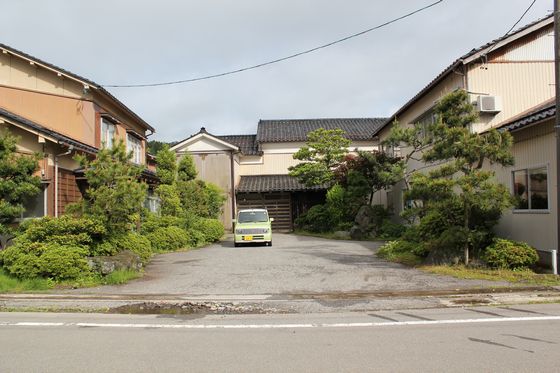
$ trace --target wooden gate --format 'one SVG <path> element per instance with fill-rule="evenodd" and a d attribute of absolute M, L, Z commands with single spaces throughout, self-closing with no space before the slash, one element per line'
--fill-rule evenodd
<path fill-rule="evenodd" d="M 291 199 L 291 193 L 239 193 L 236 198 L 237 200 L 237 209 L 265 208 L 269 211 L 269 216 L 275 220 L 272 224 L 273 231 L 281 231 L 288 232 L 293 230 Z"/>

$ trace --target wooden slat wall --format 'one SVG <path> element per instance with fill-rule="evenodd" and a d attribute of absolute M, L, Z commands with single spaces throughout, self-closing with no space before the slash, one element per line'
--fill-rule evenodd
<path fill-rule="evenodd" d="M 291 195 L 288 193 L 249 193 L 245 194 L 237 194 L 237 209 L 261 208 L 265 208 L 269 211 L 269 216 L 275 220 L 272 224 L 273 231 L 293 231 L 291 200 Z"/>
<path fill-rule="evenodd" d="M 73 172 L 61 169 L 59 169 L 58 201 L 58 209 L 59 215 L 63 214 L 67 205 L 71 203 L 77 202 L 83 197 L 77 185 L 75 176 L 74 176 Z"/>

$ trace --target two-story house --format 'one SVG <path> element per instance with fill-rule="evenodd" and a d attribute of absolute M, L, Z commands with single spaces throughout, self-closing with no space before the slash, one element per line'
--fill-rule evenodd
<path fill-rule="evenodd" d="M 227 197 L 222 220 L 226 227 L 232 227 L 231 220 L 239 208 L 267 208 L 270 214 L 275 220 L 273 224 L 274 229 L 289 231 L 293 229 L 294 219 L 313 205 L 324 201 L 326 191 L 324 187 L 307 187 L 288 175 L 289 167 L 299 163 L 292 157 L 306 142 L 308 133 L 320 128 L 329 129 L 339 128 L 345 131 L 345 136 L 352 141 L 348 150 L 352 151 L 356 149 L 370 151 L 377 149 L 374 139 L 374 135 L 387 118 L 329 118 L 318 119 L 260 120 L 257 127 L 257 134 L 212 136 L 203 127 L 200 132 L 176 144 L 172 148 L 179 158 L 186 153 L 193 155 L 200 179 L 214 183 L 221 187 Z"/>
<path fill-rule="evenodd" d="M 79 153 L 93 157 L 102 146 L 111 147 L 117 139 L 122 139 L 133 154 L 133 162 L 147 167 L 143 177 L 151 183 L 155 180 L 152 166 L 146 162 L 146 138 L 154 132 L 154 128 L 101 86 L 92 81 L 5 45 L 0 44 L 0 128 L 11 132 L 19 137 L 17 151 L 22 154 L 42 153 L 43 157 L 40 162 L 39 174 L 43 184 L 43 192 L 29 202 L 23 217 L 35 217 L 47 215 L 57 216 L 63 213 L 67 204 L 77 201 L 82 197 L 83 185 L 83 171 L 73 157 Z"/>
<path fill-rule="evenodd" d="M 557 248 L 557 221 L 556 200 L 557 196 L 555 139 L 552 119 L 554 106 L 551 101 L 555 96 L 553 16 L 549 16 L 466 53 L 451 64 L 392 115 L 377 134 L 381 141 L 386 138 L 396 120 L 402 125 L 434 121 L 433 107 L 441 97 L 455 90 L 460 89 L 467 91 L 479 114 L 479 121 L 472 126 L 473 131 L 482 133 L 492 128 L 511 131 L 514 138 L 513 154 L 515 158 L 515 167 L 490 166 L 496 173 L 496 178 L 510 188 L 512 193 L 518 195 L 525 203 L 506 212 L 496 230 L 499 235 L 526 242 L 540 250 L 549 250 Z M 403 200 L 404 184 L 398 184 L 387 193 L 388 205 L 394 210 L 396 217 L 405 207 L 407 202 Z M 426 164 L 412 160 L 407 166 L 409 172 L 426 170 Z M 399 151 L 404 154 L 408 149 L 403 148 Z"/>

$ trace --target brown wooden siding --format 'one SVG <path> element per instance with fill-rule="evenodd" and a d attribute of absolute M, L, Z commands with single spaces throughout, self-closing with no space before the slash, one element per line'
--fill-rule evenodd
<path fill-rule="evenodd" d="M 73 203 L 78 202 L 82 197 L 81 193 L 76 182 L 76 179 L 72 171 L 65 170 L 63 169 L 59 169 L 58 192 L 58 212 L 61 216 L 65 211 L 67 205 Z"/>
<path fill-rule="evenodd" d="M 272 226 L 273 231 L 293 231 L 292 214 L 292 202 L 290 193 L 241 193 L 237 195 L 237 209 L 263 208 L 267 209 L 270 217 L 274 219 Z"/>

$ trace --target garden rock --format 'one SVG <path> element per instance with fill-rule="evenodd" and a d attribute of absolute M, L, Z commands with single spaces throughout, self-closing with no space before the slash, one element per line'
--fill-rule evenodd
<path fill-rule="evenodd" d="M 368 235 L 367 231 L 366 231 L 359 226 L 357 225 L 355 225 L 350 229 L 349 234 L 352 240 L 361 240 L 367 237 Z"/>
<path fill-rule="evenodd" d="M 453 252 L 446 250 L 441 249 L 437 250 L 431 250 L 425 260 L 425 264 L 432 265 L 456 265 L 460 263 L 462 259 L 461 253 L 457 251 Z"/>
<path fill-rule="evenodd" d="M 142 262 L 140 256 L 133 252 L 128 250 L 125 250 L 113 256 L 99 256 L 88 258 L 88 264 L 93 271 L 100 273 L 103 275 L 107 275 L 117 270 L 132 270 L 137 271 L 142 268 Z"/>
<path fill-rule="evenodd" d="M 363 205 L 365 206 L 360 207 L 354 221 L 355 221 L 356 225 L 362 230 L 366 232 L 370 230 L 371 226 L 372 225 L 374 216 L 372 207 L 368 205 Z"/>

